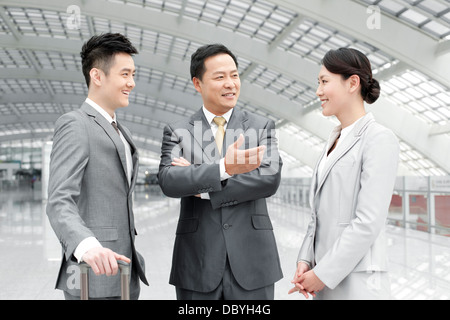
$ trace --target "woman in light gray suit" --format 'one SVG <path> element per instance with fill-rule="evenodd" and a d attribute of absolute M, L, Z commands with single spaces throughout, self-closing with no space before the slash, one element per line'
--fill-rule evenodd
<path fill-rule="evenodd" d="M 321 101 L 323 116 L 336 116 L 340 123 L 331 133 L 329 140 L 315 168 L 310 192 L 311 220 L 298 256 L 297 269 L 292 282 L 295 286 L 288 293 L 298 292 L 307 297 L 309 293 L 318 299 L 388 299 L 390 295 L 390 285 L 387 270 L 386 252 L 387 248 L 384 229 L 396 176 L 399 153 L 399 145 L 394 133 L 377 123 L 371 113 L 365 113 L 364 101 L 370 104 L 376 101 L 380 93 L 380 87 L 378 81 L 372 78 L 370 62 L 365 55 L 354 49 L 342 48 L 337 50 L 330 50 L 322 60 L 323 64 L 319 74 L 319 85 L 316 93 Z"/>

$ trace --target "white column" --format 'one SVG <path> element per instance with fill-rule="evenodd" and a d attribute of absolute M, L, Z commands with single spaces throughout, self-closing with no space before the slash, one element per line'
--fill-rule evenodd
<path fill-rule="evenodd" d="M 43 144 L 42 149 L 42 170 L 41 174 L 42 192 L 42 198 L 43 200 L 47 200 L 48 196 L 47 188 L 48 189 L 49 174 L 50 156 L 53 142 L 49 141 Z"/>

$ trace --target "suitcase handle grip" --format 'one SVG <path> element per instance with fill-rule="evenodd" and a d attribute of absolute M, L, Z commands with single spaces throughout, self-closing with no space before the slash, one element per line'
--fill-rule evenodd
<path fill-rule="evenodd" d="M 129 275 L 130 273 L 130 267 L 129 263 L 127 263 L 121 260 L 117 260 L 118 265 L 121 273 Z M 81 272 L 82 273 L 87 273 L 87 270 L 92 267 L 91 266 L 85 262 L 80 262 L 79 265 Z"/>
<path fill-rule="evenodd" d="M 128 281 L 130 273 L 130 265 L 122 260 L 117 260 L 121 276 L 121 300 L 130 300 L 129 282 Z M 88 300 L 89 295 L 88 288 L 89 287 L 88 272 L 90 265 L 85 262 L 82 262 L 79 264 L 81 276 L 81 300 Z"/>

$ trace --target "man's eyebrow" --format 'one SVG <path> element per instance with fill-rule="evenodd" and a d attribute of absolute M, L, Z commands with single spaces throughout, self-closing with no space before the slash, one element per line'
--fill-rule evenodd
<path fill-rule="evenodd" d="M 136 69 L 132 69 L 125 67 L 126 68 L 122 68 L 121 71 L 121 72 L 126 71 L 132 72 L 136 72 Z"/>
<path fill-rule="evenodd" d="M 213 74 L 225 74 L 228 72 L 226 71 L 219 71 L 221 70 L 213 72 Z M 233 70 L 229 72 L 232 73 L 238 72 L 238 70 L 236 69 Z"/>

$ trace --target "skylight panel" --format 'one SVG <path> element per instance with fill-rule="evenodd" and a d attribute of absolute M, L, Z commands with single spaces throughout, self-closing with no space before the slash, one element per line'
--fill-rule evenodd
<path fill-rule="evenodd" d="M 14 114 L 13 113 L 10 108 L 6 105 L 4 104 L 0 104 L 0 114 L 4 116 L 10 115 Z"/>
<path fill-rule="evenodd" d="M 346 47 L 350 45 L 351 43 L 347 38 L 343 37 L 340 35 L 336 35 L 331 37 L 326 41 L 332 45 L 339 48 L 340 47 Z"/>
<path fill-rule="evenodd" d="M 281 33 L 283 30 L 284 29 L 280 26 L 272 22 L 271 21 L 273 20 L 269 20 L 264 22 L 263 28 L 266 29 L 266 28 L 270 30 L 271 32 L 271 36 Z"/>
<path fill-rule="evenodd" d="M 396 88 L 401 89 L 405 89 L 407 86 L 408 85 L 404 82 L 400 80 L 402 79 L 398 78 L 394 78 L 390 80 L 390 83 L 396 87 Z"/>
<path fill-rule="evenodd" d="M 320 28 L 313 28 L 310 33 L 314 36 L 315 36 L 323 40 L 324 40 L 331 36 L 330 35 L 329 33 L 323 31 L 323 28 L 321 31 Z"/>
<path fill-rule="evenodd" d="M 416 85 L 425 80 L 423 77 L 421 77 L 414 72 L 409 72 L 404 74 L 403 73 L 402 78 L 403 78 L 412 84 L 414 84 Z"/>
<path fill-rule="evenodd" d="M 390 95 L 394 93 L 395 92 L 395 88 L 388 82 L 383 82 L 381 85 L 380 83 L 381 91 L 384 94 Z"/>
<path fill-rule="evenodd" d="M 412 87 L 405 89 L 405 92 L 412 96 L 414 98 L 419 99 L 423 97 L 424 97 L 424 93 L 423 93 L 420 91 Z"/>
<path fill-rule="evenodd" d="M 450 23 L 450 10 L 449 12 L 442 16 L 442 19 L 448 23 Z"/>
<path fill-rule="evenodd" d="M 386 61 L 378 55 L 374 54 L 370 54 L 369 53 L 368 58 L 371 63 L 372 67 L 381 66 L 386 63 Z"/>
<path fill-rule="evenodd" d="M 438 89 L 434 87 L 434 86 L 427 82 L 426 82 L 419 84 L 419 87 L 426 91 L 427 93 L 432 94 L 436 94 L 438 91 Z"/>
<path fill-rule="evenodd" d="M 417 26 L 418 26 L 428 20 L 428 19 L 426 16 L 419 13 L 413 10 L 410 9 L 406 11 L 399 16 L 400 18 L 408 21 L 412 23 Z"/>
<path fill-rule="evenodd" d="M 229 7 L 232 7 L 237 8 L 242 10 L 247 11 L 250 6 L 245 1 L 239 0 L 231 0 L 230 3 Z"/>
<path fill-rule="evenodd" d="M 449 105 L 450 103 L 450 93 L 446 92 L 441 92 L 437 94 L 436 93 L 436 98 L 440 99 L 443 103 Z"/>
<path fill-rule="evenodd" d="M 434 97 L 426 97 L 421 100 L 428 106 L 433 109 L 437 108 L 438 106 L 439 108 L 439 103 L 432 98 Z"/>
<path fill-rule="evenodd" d="M 211 3 L 206 3 L 205 6 L 205 10 L 209 10 L 215 12 L 216 14 L 220 14 L 224 9 L 224 6 L 222 5 L 218 5 Z"/>
<path fill-rule="evenodd" d="M 262 22 L 260 18 L 252 16 L 253 15 L 247 15 L 244 20 L 243 23 L 250 24 L 257 26 L 259 26 L 261 23 Z"/>
<path fill-rule="evenodd" d="M 442 114 L 442 115 L 448 119 L 450 119 L 450 108 L 448 106 L 442 107 L 441 107 L 436 110 Z"/>
<path fill-rule="evenodd" d="M 253 5 L 250 10 L 250 12 L 252 12 L 261 17 L 265 17 L 269 16 L 270 12 L 269 10 L 259 7 L 255 5 Z"/>
<path fill-rule="evenodd" d="M 410 100 L 410 98 L 405 95 L 404 94 L 400 92 L 397 92 L 393 94 L 393 97 L 397 99 L 402 103 L 408 103 Z"/>
<path fill-rule="evenodd" d="M 442 120 L 442 118 L 438 116 L 435 112 L 429 111 L 427 111 L 422 114 L 433 122 L 438 122 Z"/>
<path fill-rule="evenodd" d="M 292 18 L 290 15 L 288 17 L 285 13 L 281 14 L 280 11 L 276 11 L 271 14 L 271 19 L 273 19 L 275 21 L 281 23 L 279 24 L 287 25 L 291 22 Z"/>
<path fill-rule="evenodd" d="M 419 113 L 421 113 L 428 109 L 423 105 L 423 104 L 413 100 L 409 104 L 408 102 L 408 107 L 413 109 L 415 111 Z"/>
<path fill-rule="evenodd" d="M 450 4 L 447 5 L 447 7 L 444 3 L 434 0 L 423 0 L 425 1 L 421 1 L 417 6 L 427 11 L 436 16 L 437 15 L 448 9 Z"/>
<path fill-rule="evenodd" d="M 405 10 L 405 7 L 398 3 L 394 1 L 390 0 L 384 0 L 377 4 L 378 5 L 390 13 L 394 15 L 398 15 L 401 12 Z"/>
<path fill-rule="evenodd" d="M 425 30 L 435 34 L 436 36 L 441 37 L 450 33 L 450 28 L 447 27 L 440 23 L 436 21 L 430 21 L 430 22 L 425 24 L 422 28 Z"/>
<path fill-rule="evenodd" d="M 181 2 L 176 3 L 167 1 L 164 3 L 164 7 L 165 11 L 173 12 L 175 13 L 179 13 L 182 7 Z"/>

